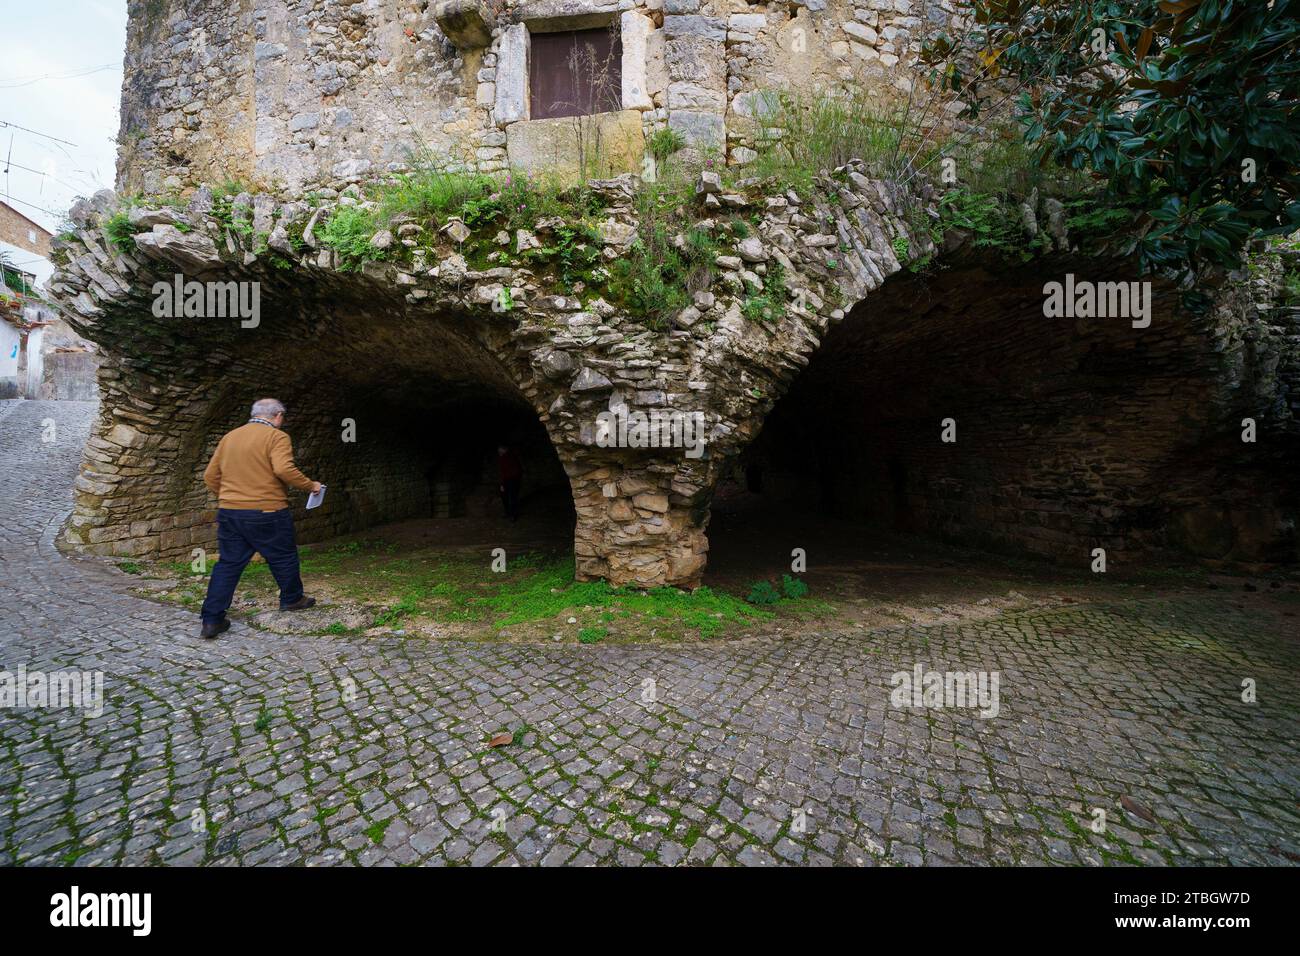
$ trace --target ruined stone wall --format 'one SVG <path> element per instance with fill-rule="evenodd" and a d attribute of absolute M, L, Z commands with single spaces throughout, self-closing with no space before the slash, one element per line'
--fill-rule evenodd
<path fill-rule="evenodd" d="M 286 193 L 347 181 L 407 163 L 412 153 L 424 150 L 456 156 L 472 155 L 474 78 L 481 56 L 460 57 L 421 4 L 402 0 L 368 0 L 356 3 L 315 0 L 131 0 L 128 30 L 118 172 L 119 188 L 151 194 L 206 183 L 217 185 L 231 179 Z"/>
<path fill-rule="evenodd" d="M 101 419 L 87 450 L 66 542 L 102 554 L 182 555 L 210 538 L 211 500 L 197 478 L 218 437 L 243 417 L 250 396 L 273 393 L 301 413 L 289 426 L 305 469 L 331 484 L 326 506 L 299 525 L 305 540 L 424 512 L 428 505 L 429 452 L 375 408 L 432 416 L 462 400 L 522 409 L 542 424 L 567 476 L 575 513 L 577 576 L 646 586 L 700 583 L 712 497 L 720 473 L 760 432 L 768 414 L 828 341 L 824 362 L 843 365 L 826 418 L 846 426 L 823 454 L 857 474 L 828 489 L 857 510 L 898 511 L 915 529 L 1049 554 L 1098 542 L 1134 548 L 1174 543 L 1213 556 L 1259 555 L 1295 531 L 1296 495 L 1271 491 L 1296 449 L 1294 329 L 1274 333 L 1225 286 L 1217 313 L 1199 320 L 1161 301 L 1156 326 L 1140 335 L 1080 328 L 1028 334 L 1016 317 L 1041 316 L 1041 275 L 1025 269 L 1019 290 L 1000 272 L 951 285 L 943 303 L 908 298 L 900 258 L 959 268 L 962 236 L 931 237 L 937 192 L 922 176 L 901 184 L 872 179 L 863 161 L 813 171 L 808 188 L 695 170 L 695 193 L 675 211 L 673 247 L 685 250 L 689 232 L 709 234 L 718 251 L 687 305 L 651 322 L 611 280 L 610 266 L 632 258 L 640 231 L 636 175 L 590 181 L 599 210 L 572 210 L 600 264 L 563 289 L 556 281 L 556 236 L 566 217 L 545 217 L 505 232 L 506 217 L 472 229 L 456 215 L 395 217 L 366 238 L 370 259 L 350 262 L 314 232 L 349 207 L 377 208 L 361 188 L 423 149 L 485 171 L 515 167 L 589 177 L 571 155 L 594 127 L 528 116 L 529 33 L 617 23 L 624 41 L 619 108 L 590 121 L 620 162 L 638 170 L 646 135 L 664 125 L 680 132 L 694 157 L 746 161 L 766 90 L 862 85 L 882 98 L 908 92 L 910 59 L 923 33 L 955 16 L 946 4 L 919 0 L 816 0 L 780 5 L 727 0 L 526 0 L 514 3 L 309 0 L 138 0 L 132 5 L 119 177 L 125 191 L 185 193 L 180 205 L 147 199 L 128 208 L 129 238 L 105 229 L 121 201 L 108 191 L 73 207 L 74 233 L 54 243 L 59 269 L 50 284 L 78 331 L 104 346 Z M 151 286 L 180 272 L 186 279 L 255 282 L 262 288 L 262 324 L 164 318 L 150 312 Z M 612 410 L 703 414 L 709 451 L 697 460 L 675 449 L 602 447 L 596 417 Z M 1272 429 L 1260 462 L 1242 464 L 1233 417 L 1255 413 Z M 1053 248 L 1072 252 L 1060 202 L 1029 200 L 1025 222 L 1051 224 Z M 930 438 L 949 415 L 958 421 L 957 453 Z M 255 187 L 223 197 L 198 184 L 230 177 Z M 340 442 L 343 417 L 357 421 L 357 444 Z M 770 289 L 780 308 L 753 308 Z"/>
<path fill-rule="evenodd" d="M 221 183 L 230 178 L 249 178 L 253 173 L 255 115 L 251 63 L 253 49 L 252 4 L 247 0 L 226 3 L 192 4 L 166 0 L 130 0 L 118 140 L 117 184 L 130 191 L 156 194 L 202 180 Z"/>
<path fill-rule="evenodd" d="M 951 0 L 806 0 L 794 3 L 749 3 L 744 0 L 355 0 L 130 0 L 118 168 L 119 191 L 153 194 L 234 180 L 282 195 L 342 188 L 409 165 L 415 156 L 494 172 L 511 166 L 529 171 L 602 176 L 643 169 L 645 137 L 664 126 L 677 130 L 692 146 L 740 163 L 751 157 L 756 120 L 765 114 L 765 90 L 843 89 L 847 84 L 878 90 L 882 97 L 905 94 L 915 81 L 908 68 L 925 33 L 954 20 Z M 588 121 L 529 119 L 527 82 L 530 32 L 605 25 L 619 31 L 623 45 L 621 90 L 610 111 Z"/>
<path fill-rule="evenodd" d="M 708 547 L 705 533 L 717 467 L 757 434 L 763 417 L 849 303 L 858 301 L 900 268 L 895 243 L 929 254 L 929 235 L 909 231 L 899 192 L 866 178 L 854 164 L 822 178 L 814 195 L 723 192 L 717 174 L 702 174 L 691 205 L 697 228 L 715 231 L 722 247 L 717 274 L 664 329 L 605 299 L 599 288 L 564 296 L 523 258 L 506 257 L 507 265 L 474 269 L 465 260 L 467 235 L 413 221 L 393 225 L 410 243 L 397 262 L 370 262 L 356 272 L 314 236 L 315 225 L 355 199 L 318 206 L 242 194 L 218 217 L 208 190 L 198 190 L 186 207 L 132 208 L 133 251 L 114 246 L 104 230 L 117 198 L 106 192 L 73 208 L 76 235 L 58 242 L 59 271 L 50 283 L 77 329 L 104 346 L 103 407 L 78 483 L 68 542 L 102 554 L 187 554 L 213 505 L 197 478 L 217 438 L 242 416 L 250 395 L 274 393 L 293 408 L 313 409 L 305 430 L 290 423 L 304 467 L 343 476 L 303 533 L 335 531 L 413 513 L 422 458 L 398 432 L 386 432 L 367 417 L 370 407 L 434 409 L 463 394 L 529 408 L 544 426 L 567 474 L 577 516 L 574 544 L 579 576 L 645 584 L 698 584 Z M 158 316 L 150 307 L 155 282 L 169 283 L 179 271 L 188 278 L 260 282 L 262 320 L 252 329 L 233 319 L 201 321 Z M 703 414 L 709 454 L 697 460 L 671 448 L 601 448 L 596 436 L 597 415 L 615 409 Z M 636 237 L 633 176 L 590 184 L 605 205 L 599 241 L 606 261 L 625 254 Z M 741 305 L 775 267 L 784 272 L 786 307 L 768 322 L 744 316 Z M 357 451 L 379 465 L 351 472 L 337 432 L 343 415 L 357 419 Z M 717 225 L 722 210 L 757 223 L 744 240 Z M 375 487 L 387 485 L 395 498 L 375 500 Z"/>
<path fill-rule="evenodd" d="M 1019 268 L 995 263 L 983 271 L 964 262 L 959 235 L 945 237 L 947 271 L 901 279 L 898 248 L 925 260 L 939 252 L 911 223 L 934 199 L 923 182 L 914 196 L 868 178 L 855 163 L 818 179 L 815 193 L 721 192 L 716 174 L 702 173 L 686 216 L 722 242 L 715 275 L 664 328 L 605 299 L 600 287 L 567 296 L 518 253 L 476 270 L 463 255 L 487 238 L 409 220 L 391 226 L 410 243 L 394 261 L 368 262 L 357 272 L 313 236 L 314 226 L 355 199 L 317 206 L 242 194 L 219 216 L 204 189 L 185 208 L 133 208 L 134 252 L 113 247 L 103 231 L 116 197 L 106 193 L 73 209 L 76 235 L 57 244 L 61 266 L 50 287 L 67 305 L 76 328 L 105 347 L 102 418 L 88 446 L 67 541 L 100 553 L 176 555 L 210 539 L 211 502 L 198 477 L 218 437 L 241 419 L 251 395 L 274 393 L 300 413 L 288 426 L 305 469 L 330 482 L 329 503 L 302 524 L 304 541 L 422 512 L 428 505 L 428 455 L 392 411 L 428 416 L 458 400 L 526 409 L 543 424 L 568 477 L 577 519 L 574 544 L 578 576 L 645 585 L 698 583 L 706 561 L 711 500 L 720 473 L 760 433 L 771 410 L 795 382 L 795 430 L 824 442 L 831 492 L 853 509 L 906 517 L 911 529 L 1042 554 L 1076 553 L 1099 544 L 1122 551 L 1165 546 L 1225 559 L 1294 559 L 1296 453 L 1300 415 L 1292 385 L 1300 360 L 1298 331 L 1263 322 L 1239 282 L 1210 286 L 1220 305 L 1204 316 L 1182 311 L 1167 287 L 1157 296 L 1149 329 L 1134 330 L 1123 318 L 1080 323 L 1044 318 L 1042 280 L 1076 266 L 1104 279 L 1116 265 L 1068 257 Z M 188 276 L 261 282 L 261 325 L 159 318 L 147 308 L 153 283 L 179 270 Z M 596 417 L 612 410 L 703 413 L 708 453 L 693 459 L 681 450 L 601 446 Z M 633 176 L 590 184 L 603 201 L 602 259 L 617 259 L 637 237 Z M 785 277 L 785 310 L 765 321 L 742 308 L 765 274 L 779 265 Z M 1247 414 L 1261 421 L 1259 446 L 1242 449 L 1238 423 Z M 753 224 L 743 240 L 718 224 L 728 214 Z M 956 419 L 958 443 L 939 442 L 940 421 Z M 345 416 L 358 425 L 356 445 L 339 440 Z M 521 229 L 510 246 L 522 250 L 534 236 Z M 813 384 L 820 404 L 796 405 Z"/>
<path fill-rule="evenodd" d="M 262 323 L 246 330 L 237 323 L 158 319 L 151 313 L 150 288 L 116 280 L 93 265 L 97 252 L 111 271 L 128 262 L 92 238 L 85 266 L 122 298 L 117 326 L 86 326 L 84 314 L 73 320 L 107 345 L 110 359 L 100 371 L 101 415 L 76 486 L 78 513 L 70 524 L 71 539 L 97 553 L 185 557 L 191 547 L 215 544 L 214 502 L 201 476 L 222 434 L 246 420 L 251 399 L 274 394 L 290 408 L 287 426 L 302 471 L 329 486 L 325 508 L 301 512 L 302 495 L 292 492 L 300 541 L 310 541 L 430 512 L 429 468 L 436 458 L 433 445 L 410 440 L 414 417 L 424 412 L 422 389 L 457 388 L 468 382 L 511 397 L 523 406 L 510 377 L 478 350 L 471 354 L 453 330 L 406 327 L 400 294 L 387 287 L 298 283 L 277 269 L 260 276 Z M 193 260 L 169 264 L 153 277 L 169 282 L 171 268 L 194 268 Z M 248 275 L 235 265 L 232 276 Z"/>
<path fill-rule="evenodd" d="M 74 488 L 80 500 L 95 500 L 94 514 L 74 517 L 71 527 L 74 538 L 94 552 L 131 555 L 187 557 L 192 547 L 215 549 L 215 502 L 201 478 L 221 435 L 247 420 L 249 395 L 262 395 L 256 384 L 285 386 L 275 391 L 290 406 L 297 463 L 307 475 L 327 481 L 329 508 L 301 511 L 304 495 L 290 491 L 300 542 L 316 541 L 385 522 L 429 514 L 429 494 L 423 451 L 397 439 L 379 418 L 362 419 L 371 440 L 359 443 L 342 442 L 339 396 L 279 375 L 233 383 L 164 383 L 152 377 L 105 368 L 100 370 L 101 403 L 99 428 L 87 446 L 85 467 Z"/>

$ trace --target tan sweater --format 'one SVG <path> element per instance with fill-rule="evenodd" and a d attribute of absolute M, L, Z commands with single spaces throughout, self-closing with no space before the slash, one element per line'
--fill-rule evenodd
<path fill-rule="evenodd" d="M 229 432 L 221 439 L 204 475 L 205 485 L 218 496 L 220 508 L 241 509 L 278 510 L 289 507 L 285 485 L 309 492 L 314 484 L 294 464 L 291 440 L 286 433 L 272 426 L 256 422 L 250 422 Z"/>

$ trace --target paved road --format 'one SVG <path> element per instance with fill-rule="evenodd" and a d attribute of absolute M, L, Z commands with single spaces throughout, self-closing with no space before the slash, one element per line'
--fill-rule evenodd
<path fill-rule="evenodd" d="M 63 557 L 52 546 L 94 408 L 82 403 L 0 402 L 0 667 L 104 672 L 104 712 L 29 707 L 0 709 L 0 863 L 324 864 L 333 863 L 611 864 L 1286 863 L 1300 861 L 1299 639 L 1293 623 L 1213 593 L 1026 613 L 975 624 L 681 647 L 558 647 L 270 636 L 239 625 L 220 642 L 199 642 L 193 616 L 128 595 L 128 578 L 100 563 Z M 970 709 L 892 707 L 892 673 L 925 668 L 999 672 L 998 716 L 983 719 Z M 514 745 L 489 750 L 485 739 L 502 728 L 523 729 Z M 1256 681 L 1258 703 L 1241 702 L 1241 681 Z M 40 441 L 46 418 L 57 422 L 57 442 Z"/>

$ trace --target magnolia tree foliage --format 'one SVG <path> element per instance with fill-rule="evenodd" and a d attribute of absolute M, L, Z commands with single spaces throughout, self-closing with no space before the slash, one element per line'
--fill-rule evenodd
<path fill-rule="evenodd" d="M 1136 210 L 1131 247 L 1146 268 L 1188 269 L 1206 263 L 1234 268 L 1250 239 L 1300 230 L 1300 0 L 973 0 L 975 27 L 961 38 L 942 36 L 927 47 L 926 56 L 938 68 L 942 83 L 968 104 L 967 116 L 974 117 L 1014 105 L 1027 142 L 1043 160 L 1090 172 L 1105 183 L 1112 200 Z"/>

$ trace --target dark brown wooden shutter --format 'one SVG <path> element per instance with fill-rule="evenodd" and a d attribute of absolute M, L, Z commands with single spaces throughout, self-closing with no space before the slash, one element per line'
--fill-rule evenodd
<path fill-rule="evenodd" d="M 621 40 L 616 30 L 602 28 L 585 30 L 530 34 L 530 118 L 536 119 L 582 115 L 619 110 L 621 106 Z"/>

